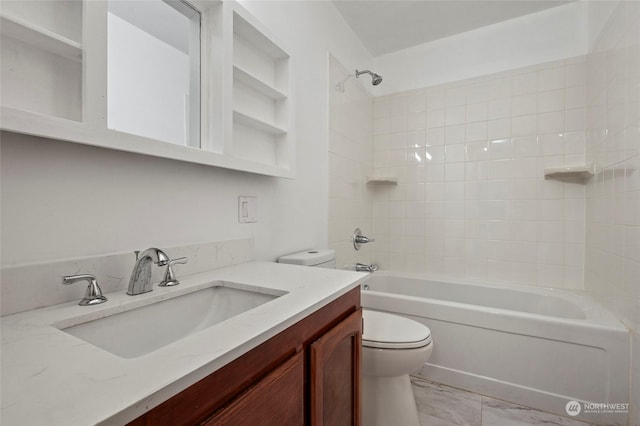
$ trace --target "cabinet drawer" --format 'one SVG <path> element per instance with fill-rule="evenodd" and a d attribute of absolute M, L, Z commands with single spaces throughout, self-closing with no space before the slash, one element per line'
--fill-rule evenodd
<path fill-rule="evenodd" d="M 241 395 L 211 418 L 202 424 L 206 426 L 219 425 L 252 425 L 257 424 L 264 425 L 268 424 L 277 425 L 302 425 L 304 421 L 304 366 L 302 352 L 299 352 Z"/>

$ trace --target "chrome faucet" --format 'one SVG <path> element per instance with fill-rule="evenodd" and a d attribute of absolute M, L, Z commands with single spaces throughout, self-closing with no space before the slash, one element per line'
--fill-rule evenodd
<path fill-rule="evenodd" d="M 378 266 L 374 264 L 369 265 L 358 263 L 357 263 L 355 267 L 355 270 L 359 272 L 370 272 L 372 273 L 378 270 Z"/>
<path fill-rule="evenodd" d="M 133 269 L 127 292 L 128 295 L 136 295 L 152 291 L 153 290 L 151 264 L 152 262 L 159 266 L 164 266 L 168 264 L 171 259 L 162 250 L 155 248 L 150 248 L 140 253 L 136 251 L 136 262 Z"/>

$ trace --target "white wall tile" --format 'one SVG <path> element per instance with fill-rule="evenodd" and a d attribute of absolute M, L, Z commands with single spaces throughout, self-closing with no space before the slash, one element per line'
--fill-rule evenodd
<path fill-rule="evenodd" d="M 447 88 L 446 91 L 446 103 L 447 107 L 461 105 L 465 105 L 466 101 L 466 89 L 465 85 L 460 85 L 462 86 Z"/>
<path fill-rule="evenodd" d="M 511 135 L 514 137 L 531 136 L 536 135 L 537 133 L 538 118 L 536 114 L 530 115 L 524 115 L 512 118 L 512 131 Z"/>
<path fill-rule="evenodd" d="M 467 85 L 466 101 L 467 105 L 473 104 L 481 102 L 486 102 L 488 98 L 488 85 L 484 82 L 475 82 Z"/>
<path fill-rule="evenodd" d="M 406 96 L 400 95 L 391 96 L 389 100 L 389 115 L 393 117 L 394 116 L 399 116 L 406 115 L 407 111 L 407 101 Z"/>
<path fill-rule="evenodd" d="M 640 330 L 640 263 L 638 258 L 640 250 L 640 216 L 638 182 L 638 172 L 640 164 L 640 138 L 638 134 L 640 111 L 637 107 L 638 92 L 629 88 L 638 87 L 638 60 L 640 53 L 638 38 L 637 2 L 620 2 L 599 38 L 592 53 L 588 56 L 585 104 L 585 115 L 589 130 L 586 140 L 586 158 L 597 163 L 597 175 L 588 181 L 585 215 L 585 288 L 632 330 Z M 632 363 L 631 411 L 634 415 L 629 424 L 640 424 L 640 403 L 636 402 L 640 393 L 640 365 Z M 581 123 L 580 108 L 567 111 L 567 128 L 576 127 Z M 578 85 L 575 91 L 567 92 L 567 99 L 571 96 L 573 105 L 580 107 L 581 95 Z M 568 238 L 579 238 L 574 228 Z"/>
<path fill-rule="evenodd" d="M 495 99 L 488 101 L 487 108 L 488 119 L 493 120 L 503 118 L 510 117 L 511 113 L 511 98 L 503 98 L 501 99 Z"/>
<path fill-rule="evenodd" d="M 467 122 L 471 122 L 486 121 L 488 116 L 488 107 L 486 101 L 481 103 L 474 103 L 467 105 L 466 112 L 466 116 Z"/>
<path fill-rule="evenodd" d="M 545 112 L 560 111 L 565 109 L 565 89 L 558 89 L 556 90 L 546 91 L 538 94 L 538 112 L 543 113 Z M 570 89 L 566 89 L 567 92 Z"/>
<path fill-rule="evenodd" d="M 445 181 L 464 181 L 465 177 L 465 167 L 464 163 L 448 163 L 445 167 Z"/>
<path fill-rule="evenodd" d="M 427 88 L 374 103 L 374 130 L 378 121 L 374 143 L 376 174 L 396 172 L 407 178 L 394 189 L 377 189 L 374 215 L 380 223 L 379 229 L 389 235 L 387 246 L 373 249 L 378 262 L 412 270 L 486 280 L 494 280 L 516 284 L 582 288 L 585 242 L 584 183 L 544 180 L 543 168 L 578 164 L 585 161 L 586 71 L 586 59 L 579 58 L 545 64 L 472 81 Z M 379 120 L 386 115 L 386 101 L 389 106 L 389 122 Z"/>
<path fill-rule="evenodd" d="M 445 144 L 457 144 L 465 142 L 465 135 L 466 129 L 464 124 L 459 124 L 457 125 L 450 125 L 446 126 L 445 131 Z"/>
<path fill-rule="evenodd" d="M 538 74 L 535 70 L 534 72 L 529 72 L 522 74 L 518 74 L 514 73 L 512 84 L 513 84 L 513 88 L 512 93 L 514 96 L 518 95 L 536 93 L 538 90 Z"/>
<path fill-rule="evenodd" d="M 582 131 L 585 127 L 585 123 L 586 117 L 584 108 L 578 108 L 576 109 L 569 109 L 565 111 L 565 126 L 564 131 L 569 132 Z"/>
<path fill-rule="evenodd" d="M 436 128 L 430 128 L 426 130 L 426 141 L 427 145 L 431 146 L 436 145 L 444 145 L 445 141 L 445 127 L 438 127 Z"/>
<path fill-rule="evenodd" d="M 433 111 L 431 110 L 441 109 L 446 106 L 446 95 L 444 87 L 441 86 L 426 88 L 427 110 Z"/>
<path fill-rule="evenodd" d="M 445 148 L 445 160 L 447 163 L 454 162 L 464 162 L 466 156 L 465 145 L 462 143 L 458 144 L 447 144 Z"/>
<path fill-rule="evenodd" d="M 560 133 L 565 131 L 564 121 L 565 117 L 564 111 L 559 111 L 555 112 L 540 113 L 538 116 L 538 130 L 539 134 Z"/>
<path fill-rule="evenodd" d="M 564 155 L 565 147 L 563 133 L 554 133 L 550 134 L 546 134 L 538 136 L 538 140 L 539 156 Z"/>
<path fill-rule="evenodd" d="M 426 110 L 426 90 L 420 90 L 420 91 L 411 95 L 407 99 L 407 112 L 418 112 Z M 375 109 L 375 104 L 374 107 Z"/>
<path fill-rule="evenodd" d="M 519 95 L 512 97 L 512 115 L 515 116 L 535 114 L 538 112 L 538 96 L 535 92 L 530 94 Z"/>
<path fill-rule="evenodd" d="M 567 87 L 565 90 L 565 101 L 566 109 L 583 108 L 585 105 L 586 89 L 584 85 L 578 85 L 580 86 Z"/>
<path fill-rule="evenodd" d="M 471 122 L 466 125 L 465 132 L 465 141 L 486 141 L 488 136 L 488 125 L 486 121 L 480 121 L 476 122 Z"/>
<path fill-rule="evenodd" d="M 489 140 L 498 139 L 503 139 L 510 138 L 511 134 L 511 120 L 507 118 L 500 119 L 488 120 L 488 136 L 487 134 Z"/>
<path fill-rule="evenodd" d="M 407 120 L 408 118 L 406 114 L 402 115 L 397 115 L 393 116 L 393 115 L 389 117 L 389 126 L 388 131 L 390 133 L 407 132 Z"/>
<path fill-rule="evenodd" d="M 407 130 L 411 131 L 425 129 L 426 127 L 426 115 L 424 111 L 418 112 L 412 112 L 408 114 L 407 123 Z"/>
<path fill-rule="evenodd" d="M 559 66 L 554 68 L 540 70 L 538 74 L 538 90 L 542 92 L 555 89 L 560 89 L 564 88 L 565 82 L 565 71 L 564 67 Z"/>
<path fill-rule="evenodd" d="M 447 126 L 457 124 L 461 124 L 465 122 L 466 118 L 466 105 L 459 105 L 457 106 L 451 106 L 446 108 L 445 113 L 445 123 Z"/>
<path fill-rule="evenodd" d="M 445 124 L 445 108 L 441 109 L 438 109 L 430 111 L 426 118 L 426 122 L 427 128 L 443 127 Z"/>

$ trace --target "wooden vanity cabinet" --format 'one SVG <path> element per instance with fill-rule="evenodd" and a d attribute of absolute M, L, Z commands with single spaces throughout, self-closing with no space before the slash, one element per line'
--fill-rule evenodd
<path fill-rule="evenodd" d="M 360 404 L 362 316 L 360 302 L 360 291 L 358 287 L 316 311 L 280 333 L 131 422 L 131 426 L 156 425 L 275 425 L 280 426 L 297 425 L 360 426 Z"/>
<path fill-rule="evenodd" d="M 362 312 L 360 308 L 310 345 L 310 361 L 311 365 L 310 378 L 310 405 L 311 425 L 360 425 L 360 413 L 361 360 Z"/>

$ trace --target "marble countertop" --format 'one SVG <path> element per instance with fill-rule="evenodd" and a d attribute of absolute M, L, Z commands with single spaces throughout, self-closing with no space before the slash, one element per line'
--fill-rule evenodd
<path fill-rule="evenodd" d="M 128 422 L 215 371 L 360 284 L 366 277 L 365 273 L 262 262 L 250 262 L 183 277 L 179 286 L 167 288 L 154 287 L 152 292 L 130 297 L 122 291 L 107 294 L 109 301 L 101 305 L 84 307 L 72 302 L 1 317 L 1 371 L 2 391 L 0 421 L 3 425 L 86 425 L 91 424 L 114 425 Z M 204 329 L 145 355 L 129 359 L 119 357 L 62 331 L 54 326 L 63 323 L 86 322 L 193 290 L 212 280 L 265 288 L 265 291 L 282 292 L 286 294 L 217 325 Z"/>

